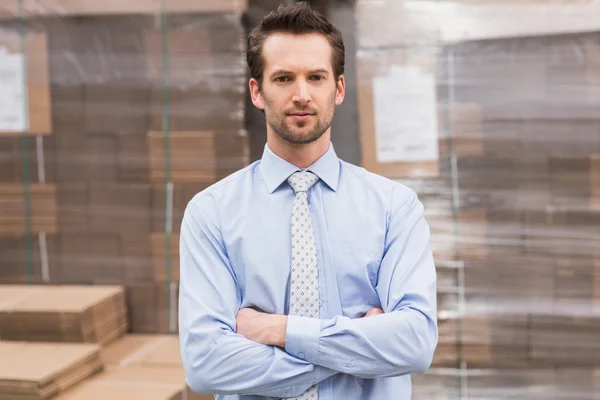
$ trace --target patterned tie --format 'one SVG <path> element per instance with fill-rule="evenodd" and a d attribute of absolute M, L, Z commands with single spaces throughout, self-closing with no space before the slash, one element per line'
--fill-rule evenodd
<path fill-rule="evenodd" d="M 320 179 L 314 174 L 307 171 L 293 173 L 287 180 L 296 193 L 292 213 L 291 223 L 292 263 L 290 293 L 290 315 L 297 315 L 312 318 L 319 318 L 318 283 L 318 273 L 317 254 L 313 228 L 308 202 L 307 191 Z M 298 397 L 294 398 L 300 400 L 318 400 L 318 386 L 314 385 Z"/>

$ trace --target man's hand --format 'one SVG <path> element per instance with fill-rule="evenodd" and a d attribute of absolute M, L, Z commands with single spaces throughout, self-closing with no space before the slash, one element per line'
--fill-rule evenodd
<path fill-rule="evenodd" d="M 285 348 L 285 340 L 287 329 L 287 316 L 283 315 L 270 314 L 257 311 L 250 308 L 243 308 L 239 310 L 236 319 L 236 332 L 250 340 L 258 343 Z M 373 308 L 364 316 L 365 318 L 376 315 L 383 314 L 383 310 L 379 308 Z"/>
<path fill-rule="evenodd" d="M 381 314 L 384 314 L 384 312 L 382 309 L 378 308 L 374 308 L 367 312 L 364 317 L 368 317 Z"/>
<path fill-rule="evenodd" d="M 255 342 L 267 345 L 277 346 L 283 348 L 285 347 L 285 338 L 287 330 L 287 316 L 281 315 L 263 313 L 250 308 L 241 308 L 238 313 L 236 319 L 237 326 L 236 331 L 248 339 Z"/>

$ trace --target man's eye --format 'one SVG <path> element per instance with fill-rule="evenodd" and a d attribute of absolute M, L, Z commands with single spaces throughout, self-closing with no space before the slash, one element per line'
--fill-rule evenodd
<path fill-rule="evenodd" d="M 279 82 L 286 82 L 290 80 L 290 77 L 286 76 L 283 76 L 275 78 L 276 81 Z"/>
<path fill-rule="evenodd" d="M 311 80 L 314 80 L 319 81 L 325 79 L 323 76 L 319 75 L 313 75 L 311 78 Z"/>

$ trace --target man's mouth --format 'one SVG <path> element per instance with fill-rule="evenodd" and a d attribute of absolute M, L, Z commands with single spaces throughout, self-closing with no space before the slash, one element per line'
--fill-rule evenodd
<path fill-rule="evenodd" d="M 292 113 L 289 115 L 294 116 L 307 116 L 314 115 L 314 114 L 307 112 L 295 112 L 297 113 Z"/>
<path fill-rule="evenodd" d="M 289 117 L 295 121 L 299 122 L 302 121 L 307 121 L 314 115 L 310 113 L 294 113 L 289 115 Z"/>

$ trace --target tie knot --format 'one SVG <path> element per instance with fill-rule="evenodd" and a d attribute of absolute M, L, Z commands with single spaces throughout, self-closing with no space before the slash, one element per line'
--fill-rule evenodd
<path fill-rule="evenodd" d="M 308 191 L 310 187 L 311 187 L 319 180 L 318 176 L 308 171 L 301 171 L 293 173 L 288 179 L 288 182 L 297 194 L 299 192 L 304 192 Z"/>

